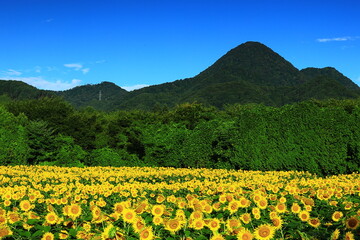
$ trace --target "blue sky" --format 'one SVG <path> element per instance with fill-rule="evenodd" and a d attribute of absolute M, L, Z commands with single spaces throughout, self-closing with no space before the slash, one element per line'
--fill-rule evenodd
<path fill-rule="evenodd" d="M 360 86 L 360 1 L 354 0 L 325 1 L 289 0 L 260 1 L 205 0 L 150 0 L 146 1 L 130 0 L 0 0 L 0 31 L 0 79 L 10 79 L 21 80 L 42 89 L 65 90 L 79 85 L 99 83 L 103 81 L 111 81 L 124 88 L 130 90 L 144 86 L 164 83 L 195 76 L 212 64 L 229 50 L 247 41 L 258 41 L 266 45 L 289 61 L 297 68 L 333 66 Z"/>

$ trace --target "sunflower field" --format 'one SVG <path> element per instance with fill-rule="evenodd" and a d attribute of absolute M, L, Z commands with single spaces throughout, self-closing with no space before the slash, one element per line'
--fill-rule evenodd
<path fill-rule="evenodd" d="M 277 239 L 360 239 L 360 174 L 339 175 L 322 178 L 309 173 L 292 171 L 280 172 L 243 171 L 211 169 L 131 167 L 97 167 L 75 168 L 40 166 L 19 166 L 7 167 L 0 167 L 0 239 L 98 239 L 111 240 L 120 239 L 133 240 L 137 239 L 148 240 L 155 239 L 210 240 L 233 239 L 245 240 L 256 239 L 260 240 Z"/>

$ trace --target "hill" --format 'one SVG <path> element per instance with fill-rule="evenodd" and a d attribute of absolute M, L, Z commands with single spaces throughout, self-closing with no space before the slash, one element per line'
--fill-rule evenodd
<path fill-rule="evenodd" d="M 318 99 L 336 98 L 337 99 L 356 98 L 360 96 L 360 88 L 353 82 L 334 68 L 329 67 L 323 68 L 307 68 L 300 71 L 278 54 L 268 47 L 258 42 L 246 42 L 229 51 L 212 65 L 194 77 L 152 86 L 129 92 L 110 82 L 104 82 L 99 84 L 79 86 L 69 90 L 60 92 L 41 91 L 29 86 L 25 87 L 24 83 L 14 82 L 7 82 L 8 86 L 13 83 L 13 87 L 1 88 L 0 94 L 6 94 L 16 99 L 25 97 L 35 98 L 44 94 L 54 94 L 62 96 L 74 105 L 78 107 L 92 106 L 102 110 L 129 109 L 152 109 L 156 106 L 167 106 L 171 107 L 184 102 L 197 102 L 222 108 L 223 104 L 243 103 L 260 103 L 273 106 L 279 106 L 313 98 Z M 101 101 L 99 95 L 101 91 Z"/>

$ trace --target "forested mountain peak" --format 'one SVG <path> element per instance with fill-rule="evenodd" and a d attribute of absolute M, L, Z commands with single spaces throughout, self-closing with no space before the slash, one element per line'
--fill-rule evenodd
<path fill-rule="evenodd" d="M 13 99 L 31 99 L 38 98 L 44 95 L 59 95 L 77 107 L 91 106 L 103 110 L 132 109 L 152 109 L 160 107 L 169 107 L 188 102 L 197 102 L 222 108 L 224 105 L 238 103 L 242 104 L 251 103 L 260 103 L 265 105 L 280 106 L 309 99 L 325 99 L 332 98 L 343 99 L 360 97 L 360 88 L 348 78 L 332 67 L 320 68 L 306 68 L 300 71 L 280 55 L 262 43 L 250 41 L 242 44 L 230 50 L 209 67 L 194 77 L 147 87 L 129 92 L 111 82 L 102 82 L 98 84 L 90 84 L 79 86 L 69 90 L 59 92 L 43 91 L 18 81 L 0 81 L 0 95 L 7 95 Z"/>
<path fill-rule="evenodd" d="M 214 79 L 226 81 L 239 80 L 243 80 L 249 83 L 265 86 L 292 86 L 301 83 L 303 81 L 299 72 L 293 65 L 271 49 L 263 44 L 258 42 L 246 42 L 234 48 L 228 52 L 207 69 L 198 75 L 197 77 L 201 79 L 205 79 L 214 81 Z"/>

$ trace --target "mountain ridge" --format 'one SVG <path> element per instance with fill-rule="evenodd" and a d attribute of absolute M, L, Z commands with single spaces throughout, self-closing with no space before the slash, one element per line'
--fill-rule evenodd
<path fill-rule="evenodd" d="M 39 90 L 44 94 L 60 96 L 77 107 L 93 106 L 98 109 L 109 111 L 119 109 L 151 109 L 158 105 L 171 107 L 186 102 L 197 102 L 215 106 L 221 108 L 224 104 L 245 103 L 259 103 L 267 105 L 279 106 L 312 98 L 318 99 L 335 98 L 355 98 L 360 97 L 360 87 L 333 67 L 317 68 L 310 67 L 300 70 L 295 67 L 288 61 L 265 45 L 259 42 L 249 41 L 230 50 L 202 72 L 193 77 L 151 86 L 129 92 L 111 82 L 102 82 L 98 84 L 89 84 L 76 87 L 68 90 L 56 92 Z M 29 95 L 34 97 L 42 95 L 31 89 L 34 93 Z M 7 92 L 0 90 L 0 95 Z M 11 93 L 9 95 L 17 97 Z"/>

